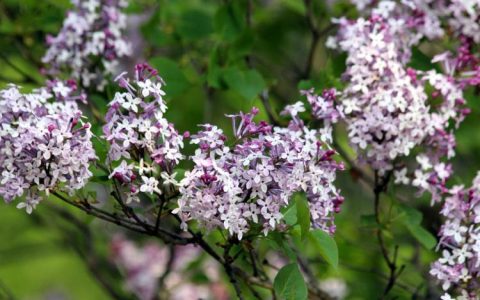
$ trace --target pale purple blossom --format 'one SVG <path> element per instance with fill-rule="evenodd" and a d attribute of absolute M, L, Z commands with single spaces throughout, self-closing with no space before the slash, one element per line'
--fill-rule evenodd
<path fill-rule="evenodd" d="M 273 127 L 263 121 L 256 123 L 253 119 L 259 110 L 255 108 L 249 113 L 242 113 L 232 116 L 235 141 L 229 145 L 222 130 L 212 125 L 203 125 L 203 130 L 192 136 L 191 142 L 199 147 L 192 158 L 195 164 L 194 168 L 186 173 L 180 187 L 181 196 L 178 201 L 179 207 L 173 212 L 179 214 L 185 229 L 187 221 L 196 220 L 208 229 L 221 228 L 228 230 L 231 235 L 235 235 L 240 239 L 250 230 L 253 224 L 257 223 L 262 227 L 265 234 L 281 225 L 284 219 L 280 208 L 288 206 L 293 194 L 297 192 L 304 192 L 308 199 L 313 227 L 320 228 L 328 232 L 334 233 L 333 214 L 339 212 L 343 199 L 333 184 L 337 170 L 342 169 L 342 165 L 334 161 L 332 157 L 336 152 L 321 140 L 320 132 L 306 127 L 297 115 L 306 109 L 300 102 L 286 107 L 284 114 L 290 115 L 292 119 L 288 127 Z"/>
<path fill-rule="evenodd" d="M 441 284 L 443 289 L 447 292 L 442 299 L 462 299 L 475 300 L 480 292 L 480 247 L 480 172 L 473 182 L 472 187 L 466 188 L 463 186 L 454 186 L 445 193 L 445 199 L 441 213 L 446 219 L 440 231 L 440 239 L 438 247 L 442 249 L 442 257 L 432 264 L 430 274 L 436 278 Z"/>
<path fill-rule="evenodd" d="M 181 150 L 183 146 L 183 137 L 165 117 L 167 107 L 163 98 L 165 94 L 163 90 L 164 83 L 158 75 L 157 71 L 145 64 L 136 65 L 135 79 L 128 79 L 123 72 L 117 79 L 119 86 L 124 90 L 116 93 L 113 99 L 109 104 L 109 109 L 106 116 L 106 123 L 103 128 L 105 138 L 110 145 L 106 163 L 114 165 L 114 169 L 109 176 L 120 182 L 121 186 L 126 190 L 127 202 L 139 202 L 138 192 L 154 195 L 162 195 L 162 185 L 173 183 L 171 176 L 175 168 L 183 157 Z"/>
<path fill-rule="evenodd" d="M 51 190 L 62 190 L 71 194 L 85 185 L 92 174 L 89 170 L 90 163 L 96 158 L 91 141 L 92 134 L 90 130 L 90 124 L 82 122 L 82 114 L 77 105 L 76 100 L 83 100 L 85 96 L 76 94 L 76 85 L 72 82 L 51 81 L 47 83 L 47 87 L 23 95 L 18 86 L 10 85 L 5 89 L 0 91 L 0 194 L 6 202 L 10 202 L 14 199 L 25 196 L 24 200 L 16 206 L 30 214 L 41 200 L 44 193 L 48 195 Z"/>
<path fill-rule="evenodd" d="M 67 73 L 71 77 L 79 81 L 82 87 L 94 86 L 100 90 L 104 88 L 110 76 L 116 74 L 120 58 L 131 55 L 131 46 L 123 37 L 123 32 L 126 26 L 126 15 L 120 10 L 127 6 L 127 1 L 123 0 L 72 0 L 74 8 L 68 12 L 62 28 L 57 36 L 47 36 L 47 43 L 49 47 L 42 60 L 48 66 L 44 69 L 47 74 L 56 76 L 63 72 Z"/>

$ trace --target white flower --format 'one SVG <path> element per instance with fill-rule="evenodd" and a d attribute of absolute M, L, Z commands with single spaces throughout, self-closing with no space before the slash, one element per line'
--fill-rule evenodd
<path fill-rule="evenodd" d="M 143 183 L 140 187 L 140 190 L 141 192 L 153 194 L 155 192 L 158 194 L 162 194 L 161 190 L 158 189 L 158 184 L 159 182 L 153 177 L 142 176 Z"/>

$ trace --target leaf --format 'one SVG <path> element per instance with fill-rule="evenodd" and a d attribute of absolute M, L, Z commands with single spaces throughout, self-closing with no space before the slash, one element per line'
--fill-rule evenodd
<path fill-rule="evenodd" d="M 423 217 L 422 213 L 416 209 L 405 205 L 401 205 L 400 208 L 404 215 L 401 219 L 403 223 L 416 240 L 418 240 L 426 249 L 430 250 L 434 248 L 437 242 L 435 237 L 421 225 Z"/>
<path fill-rule="evenodd" d="M 297 13 L 301 15 L 304 15 L 306 11 L 306 9 L 303 1 L 295 0 L 281 0 L 281 1 L 284 5 L 288 7 Z"/>
<path fill-rule="evenodd" d="M 337 245 L 335 241 L 332 237 L 322 230 L 318 229 L 310 231 L 310 236 L 313 240 L 320 254 L 329 264 L 335 268 L 337 268 L 339 259 L 338 256 L 338 249 Z"/>
<path fill-rule="evenodd" d="M 283 218 L 286 224 L 292 226 L 296 224 L 297 224 L 297 207 L 294 203 L 293 205 L 289 206 L 285 212 L 283 214 Z"/>
<path fill-rule="evenodd" d="M 423 218 L 423 216 L 421 212 L 414 208 L 410 207 L 406 205 L 400 205 L 401 210 L 404 215 L 403 220 L 405 224 L 409 224 L 420 225 Z"/>
<path fill-rule="evenodd" d="M 177 29 L 178 33 L 186 40 L 198 40 L 206 37 L 213 32 L 213 26 L 212 22 L 211 17 L 204 12 L 199 10 L 190 10 L 183 13 L 180 19 L 180 22 Z"/>
<path fill-rule="evenodd" d="M 297 195 L 295 198 L 296 207 L 297 213 L 297 221 L 300 226 L 301 230 L 301 235 L 302 241 L 307 236 L 310 229 L 310 212 L 307 198 L 303 195 Z"/>
<path fill-rule="evenodd" d="M 223 77 L 228 87 L 240 94 L 244 98 L 249 101 L 253 99 L 256 96 L 265 88 L 266 84 L 262 76 L 258 71 L 254 70 L 243 71 L 237 68 L 230 68 L 226 70 Z"/>
<path fill-rule="evenodd" d="M 176 62 L 167 58 L 161 57 L 157 57 L 152 59 L 151 59 L 150 63 L 158 70 L 160 76 L 165 80 L 166 84 L 164 88 L 166 93 L 171 97 L 177 96 L 183 92 L 189 85 L 189 83 L 183 72 L 179 66 Z"/>
<path fill-rule="evenodd" d="M 435 236 L 434 236 L 428 231 L 420 225 L 415 225 L 413 224 L 409 225 L 405 224 L 407 228 L 410 232 L 426 249 L 430 250 L 434 248 L 437 243 Z"/>
<path fill-rule="evenodd" d="M 288 300 L 303 300 L 307 299 L 308 294 L 308 290 L 302 274 L 301 273 L 296 263 L 291 264 L 287 265 L 280 269 L 275 278 L 273 284 L 276 295 L 281 299 Z"/>
<path fill-rule="evenodd" d="M 246 27 L 245 19 L 244 14 L 241 7 L 239 2 L 234 2 L 221 6 L 217 11 L 214 17 L 214 25 L 215 31 L 219 33 L 222 39 L 222 40 L 230 42 L 236 39 L 243 31 Z"/>
<path fill-rule="evenodd" d="M 269 233 L 268 237 L 278 245 L 278 246 L 291 261 L 296 261 L 297 257 L 294 251 L 289 247 L 287 243 L 285 243 L 285 238 L 281 233 L 273 231 Z"/>

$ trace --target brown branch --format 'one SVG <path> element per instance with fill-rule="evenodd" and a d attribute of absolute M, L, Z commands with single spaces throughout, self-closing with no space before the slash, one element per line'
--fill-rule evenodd
<path fill-rule="evenodd" d="M 403 271 L 406 266 L 402 266 L 398 269 L 397 263 L 398 251 L 398 245 L 395 246 L 393 257 L 390 257 L 381 229 L 382 223 L 380 219 L 380 213 L 381 215 L 380 207 L 381 193 L 386 191 L 387 186 L 392 172 L 388 172 L 385 176 L 381 177 L 379 176 L 378 171 L 375 171 L 374 184 L 374 199 L 375 219 L 378 226 L 377 233 L 377 237 L 381 251 L 383 257 L 389 269 L 389 278 L 383 294 L 382 298 L 386 297 L 393 287 L 395 285 L 396 281 Z"/>
<path fill-rule="evenodd" d="M 153 227 L 148 227 L 147 226 L 148 230 L 132 222 L 121 217 L 114 213 L 110 213 L 94 207 L 87 203 L 81 203 L 73 201 L 69 199 L 57 192 L 52 192 L 52 194 L 61 200 L 83 211 L 88 214 L 96 217 L 100 219 L 108 222 L 125 228 L 138 233 L 152 236 L 157 237 L 168 243 L 183 245 L 191 243 L 192 238 L 186 238 L 170 232 L 160 227 L 156 233 Z"/>

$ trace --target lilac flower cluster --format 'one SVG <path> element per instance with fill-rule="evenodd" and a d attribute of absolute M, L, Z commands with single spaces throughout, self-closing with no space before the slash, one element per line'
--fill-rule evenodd
<path fill-rule="evenodd" d="M 411 47 L 418 44 L 422 38 L 434 39 L 443 36 L 444 32 L 438 15 L 431 9 L 425 1 L 407 0 L 400 3 L 388 0 L 381 1 L 367 1 L 371 4 L 377 4 L 372 6 L 363 1 L 358 2 L 357 7 L 368 7 L 361 10 L 369 15 L 366 19 L 362 17 L 354 21 L 349 20 L 345 18 L 335 19 L 332 21 L 340 25 L 340 31 L 336 37 L 330 37 L 327 41 L 327 47 L 348 51 L 351 44 L 356 48 L 365 43 L 367 38 L 371 39 L 373 47 L 378 46 L 382 48 L 388 48 L 390 52 L 395 52 L 396 57 L 401 63 L 405 63 L 409 61 L 411 56 Z M 377 27 L 373 31 L 371 27 Z M 383 45 L 384 41 L 388 45 Z M 363 54 L 368 55 L 368 51 Z"/>
<path fill-rule="evenodd" d="M 51 81 L 46 88 L 40 89 L 27 94 L 22 94 L 17 86 L 11 85 L 0 92 L 0 194 L 7 203 L 18 197 L 24 197 L 18 208 L 25 208 L 29 215 L 42 198 L 41 192 L 48 194 L 52 189 L 60 189 L 70 193 L 83 187 L 92 174 L 89 170 L 89 165 L 96 157 L 90 140 L 92 135 L 89 124 L 82 121 L 82 114 L 75 101 L 84 99 L 84 95 L 75 95 L 76 87 L 74 82 Z"/>
<path fill-rule="evenodd" d="M 139 201 L 138 192 L 161 195 L 163 190 L 157 177 L 162 177 L 163 185 L 177 185 L 173 171 L 175 167 L 183 157 L 181 150 L 183 146 L 183 136 L 178 133 L 172 124 L 168 122 L 164 115 L 167 107 L 163 99 L 164 94 L 163 87 L 164 83 L 156 70 L 145 64 L 138 64 L 136 68 L 135 79 L 132 81 L 125 77 L 126 73 L 122 73 L 117 79 L 120 86 L 125 91 L 116 93 L 113 100 L 109 104 L 109 109 L 106 116 L 107 123 L 103 128 L 105 137 L 110 145 L 108 156 L 108 163 L 120 161 L 120 164 L 115 167 L 110 176 L 118 181 L 128 190 L 126 202 Z"/>
<path fill-rule="evenodd" d="M 398 157 L 407 156 L 418 146 L 426 146 L 429 167 L 439 163 L 440 158 L 444 156 L 451 158 L 454 154 L 455 139 L 448 129 L 452 120 L 458 125 L 469 111 L 463 108 L 464 103 L 462 90 L 452 78 L 434 71 L 422 72 L 406 67 L 410 54 L 409 46 L 418 38 L 405 38 L 415 34 L 393 22 L 395 18 L 384 19 L 388 14 L 381 15 L 377 10 L 377 15 L 373 15 L 367 20 L 361 18 L 355 21 L 342 20 L 339 33 L 332 44 L 347 53 L 347 69 L 343 77 L 348 84 L 340 96 L 341 103 L 336 107 L 345 117 L 344 119 L 348 126 L 350 142 L 360 155 L 360 159 L 367 162 L 382 173 L 395 167 L 395 161 Z M 423 170 L 416 173 L 415 185 L 426 189 L 429 178 Z M 397 181 L 406 184 L 411 182 L 406 176 L 407 169 L 396 171 Z M 381 7 L 390 1 L 381 1 L 378 6 L 384 11 L 394 11 Z M 434 88 L 434 94 L 428 95 L 426 91 L 429 85 Z M 396 20 L 402 24 L 400 17 Z"/>
<path fill-rule="evenodd" d="M 333 160 L 334 152 L 325 141 L 332 137 L 318 131 L 307 128 L 297 114 L 306 110 L 303 104 L 299 102 L 286 108 L 285 113 L 293 117 L 288 127 L 272 127 L 264 122 L 255 123 L 253 119 L 258 111 L 255 107 L 250 113 L 229 116 L 233 121 L 234 141 L 229 147 L 226 143 L 226 137 L 222 130 L 212 125 L 203 125 L 203 130 L 192 136 L 191 143 L 199 146 L 192 158 L 195 164 L 194 169 L 186 173 L 180 187 L 181 197 L 178 201 L 179 207 L 173 212 L 178 213 L 183 222 L 182 226 L 186 228 L 186 221 L 197 220 L 208 229 L 217 228 L 224 228 L 241 239 L 255 223 L 261 225 L 265 234 L 282 224 L 281 208 L 287 206 L 294 193 L 305 192 L 308 199 L 313 226 L 332 233 L 336 230 L 333 221 L 333 214 L 340 211 L 340 206 L 343 200 L 333 184 L 337 170 L 342 169 L 342 165 Z"/>
<path fill-rule="evenodd" d="M 445 201 L 441 213 L 447 219 L 440 231 L 440 237 L 439 246 L 442 250 L 442 257 L 432 264 L 430 273 L 441 282 L 443 289 L 447 292 L 441 299 L 446 300 L 456 299 L 477 300 L 480 292 L 480 179 L 480 172 L 474 180 L 472 188 L 466 188 L 463 186 L 455 186 L 447 191 Z"/>
<path fill-rule="evenodd" d="M 80 82 L 82 87 L 94 86 L 101 90 L 105 85 L 109 76 L 116 73 L 119 63 L 119 58 L 130 55 L 131 47 L 121 35 L 126 26 L 126 17 L 121 11 L 128 3 L 124 0 L 71 0 L 75 8 L 69 12 L 58 35 L 47 37 L 47 43 L 49 48 L 42 61 L 48 65 L 46 73 L 56 75 L 63 71 L 67 71 L 68 75 Z"/>

